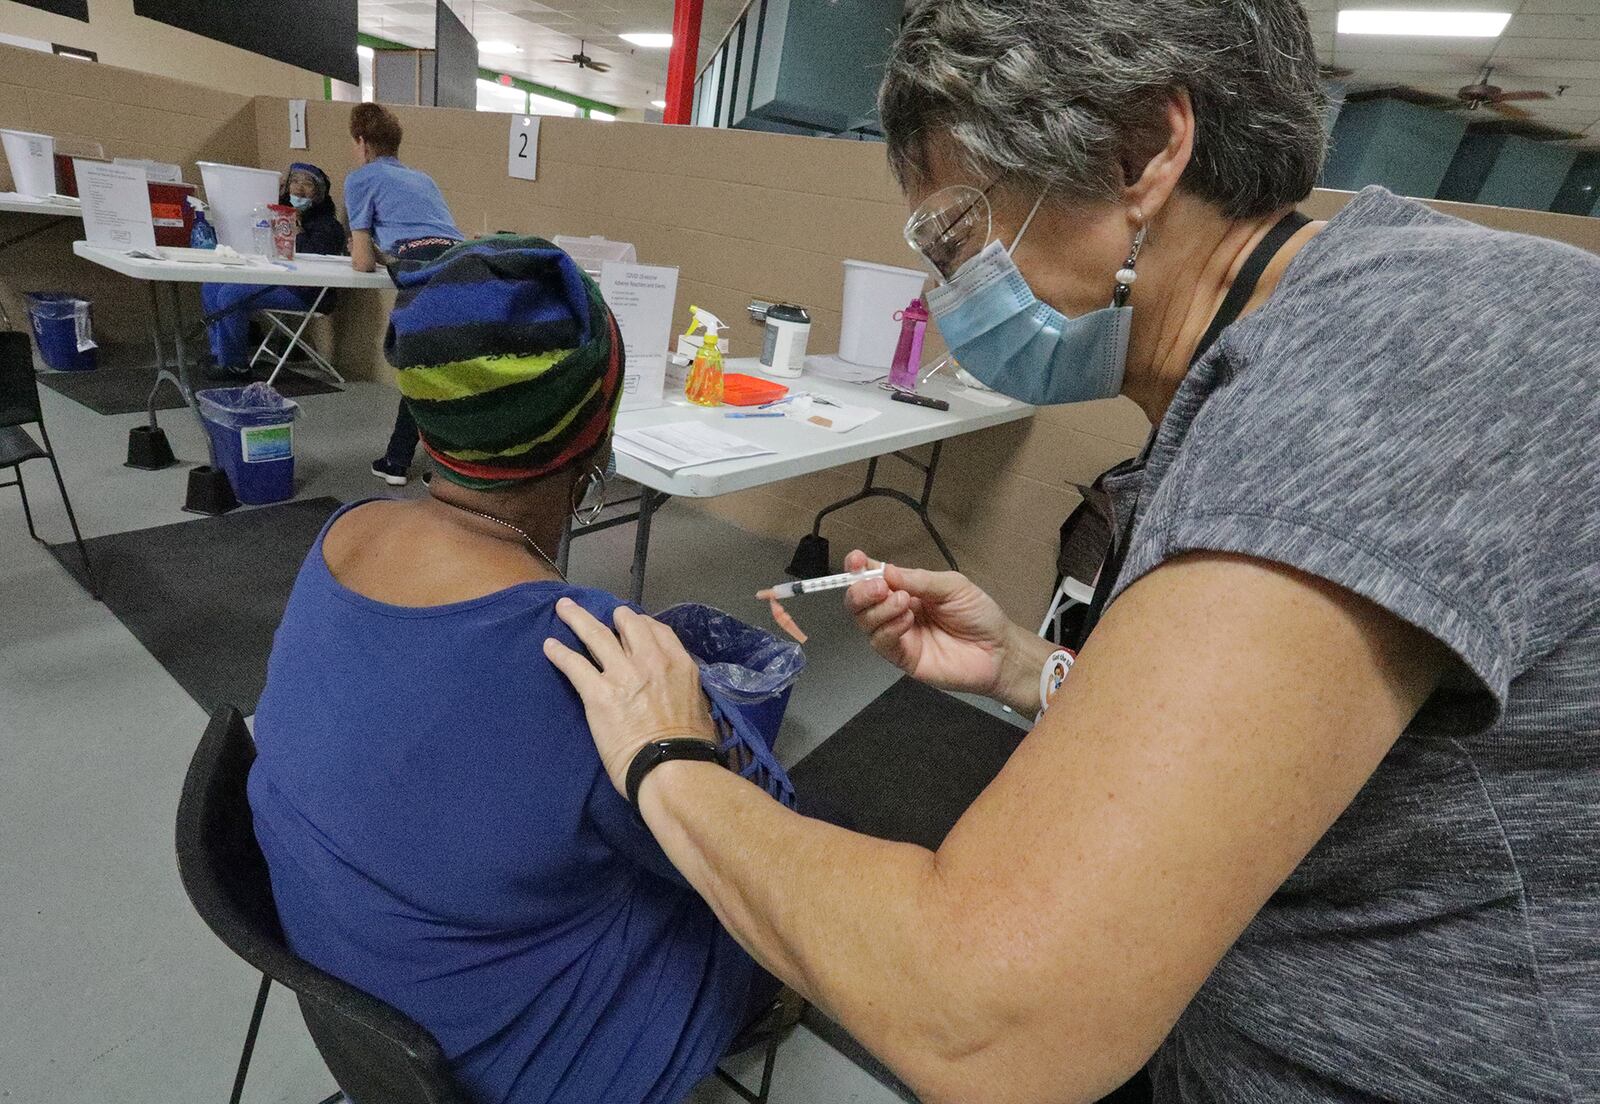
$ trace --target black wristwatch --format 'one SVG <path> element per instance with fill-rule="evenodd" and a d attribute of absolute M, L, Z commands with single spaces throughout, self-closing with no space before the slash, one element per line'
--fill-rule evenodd
<path fill-rule="evenodd" d="M 664 763 L 672 761 L 695 761 L 722 764 L 722 757 L 717 744 L 694 738 L 673 738 L 648 743 L 638 751 L 630 764 L 626 778 L 626 798 L 637 811 L 639 790 L 645 777 L 654 769 Z"/>

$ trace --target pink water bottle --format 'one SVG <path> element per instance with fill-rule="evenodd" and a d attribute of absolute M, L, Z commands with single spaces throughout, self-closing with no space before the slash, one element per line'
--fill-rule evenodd
<path fill-rule="evenodd" d="M 902 329 L 888 380 L 892 387 L 906 391 L 915 391 L 918 384 L 926 325 L 931 315 L 920 297 L 911 302 L 905 310 L 896 313 L 895 319 L 902 322 Z"/>

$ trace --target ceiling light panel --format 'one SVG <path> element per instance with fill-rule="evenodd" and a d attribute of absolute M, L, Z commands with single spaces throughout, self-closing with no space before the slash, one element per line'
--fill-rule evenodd
<path fill-rule="evenodd" d="M 1373 9 L 1344 9 L 1339 12 L 1337 30 L 1342 35 L 1375 35 L 1421 37 L 1491 38 L 1501 36 L 1511 18 L 1510 12 Z"/>

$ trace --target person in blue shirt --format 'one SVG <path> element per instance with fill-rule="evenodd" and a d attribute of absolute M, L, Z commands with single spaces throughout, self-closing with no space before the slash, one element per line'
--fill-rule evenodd
<path fill-rule="evenodd" d="M 464 240 L 436 183 L 425 173 L 402 164 L 398 158 L 404 130 L 393 112 L 376 103 L 361 103 L 352 110 L 349 129 L 354 145 L 353 154 L 358 167 L 345 178 L 345 201 L 351 229 L 352 264 L 358 271 L 373 272 L 384 259 L 427 260 Z M 404 402 L 400 403 L 386 453 L 371 464 L 372 473 L 393 487 L 406 485 L 418 442 L 417 428 Z"/>
<path fill-rule="evenodd" d="M 621 336 L 597 289 L 567 256 L 539 239 L 494 239 L 460 245 L 415 274 L 395 269 L 400 291 L 386 348 L 437 468 L 426 497 L 346 505 L 332 518 L 306 558 L 277 633 L 254 729 L 257 751 L 248 794 L 285 938 L 300 957 L 396 1007 L 434 1033 L 473 1104 L 676 1104 L 711 1071 L 737 1035 L 771 1006 L 778 984 L 749 958 L 667 860 L 632 807 L 609 783 L 578 696 L 541 651 L 550 637 L 577 648 L 556 611 L 573 602 L 612 624 L 655 625 L 608 593 L 567 582 L 552 557 L 567 519 L 605 458 L 623 381 Z M 764 731 L 711 690 L 707 718 L 724 726 L 718 758 L 786 804 L 794 798 Z M 692 661 L 679 674 L 699 678 Z"/>
<path fill-rule="evenodd" d="M 214 381 L 250 379 L 249 312 L 269 309 L 306 310 L 316 303 L 320 289 L 269 285 L 205 283 L 201 285 L 202 308 L 207 316 L 214 316 L 207 326 L 214 366 L 206 373 Z M 347 251 L 345 230 L 339 219 L 327 174 L 315 164 L 296 162 L 289 167 L 279 201 L 295 209 L 297 225 L 296 252 L 343 256 Z M 330 292 L 322 298 L 318 310 L 332 310 L 334 293 Z"/>

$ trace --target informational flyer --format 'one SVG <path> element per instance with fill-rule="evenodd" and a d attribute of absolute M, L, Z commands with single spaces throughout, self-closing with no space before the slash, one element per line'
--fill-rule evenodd
<path fill-rule="evenodd" d="M 88 244 L 124 251 L 138 249 L 153 251 L 156 247 L 146 172 L 142 166 L 117 165 L 85 160 L 74 160 L 86 238 Z"/>
<path fill-rule="evenodd" d="M 625 411 L 657 407 L 663 405 L 667 353 L 671 334 L 678 276 L 677 267 L 641 265 L 623 262 L 607 262 L 602 265 L 600 283 L 602 296 L 617 319 L 623 338 L 626 360 L 626 372 L 621 409 Z"/>

